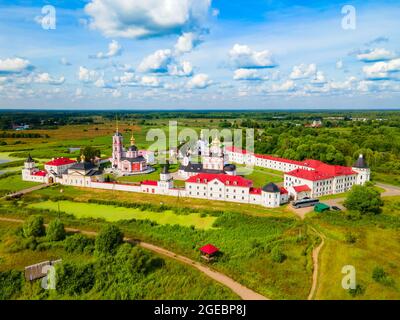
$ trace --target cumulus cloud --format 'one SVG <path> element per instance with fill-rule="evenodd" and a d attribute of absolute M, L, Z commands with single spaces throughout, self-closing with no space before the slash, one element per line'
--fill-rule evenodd
<path fill-rule="evenodd" d="M 187 53 L 192 51 L 201 41 L 199 37 L 196 33 L 192 32 L 186 32 L 188 33 L 183 33 L 178 39 L 176 44 L 175 45 L 175 49 L 178 54 Z"/>
<path fill-rule="evenodd" d="M 158 78 L 153 76 L 143 76 L 140 83 L 144 86 L 154 87 L 158 87 L 160 86 L 160 82 Z"/>
<path fill-rule="evenodd" d="M 187 87 L 193 89 L 204 89 L 211 85 L 212 83 L 212 82 L 207 74 L 197 74 L 187 82 Z"/>
<path fill-rule="evenodd" d="M 91 70 L 83 66 L 81 66 L 79 67 L 78 76 L 79 80 L 83 82 L 92 82 L 97 80 L 99 76 L 98 72 L 94 70 Z"/>
<path fill-rule="evenodd" d="M 274 92 L 291 92 L 295 90 L 296 88 L 294 81 L 290 80 L 288 80 L 281 84 L 273 84 L 271 87 L 271 91 Z"/>
<path fill-rule="evenodd" d="M 169 49 L 166 49 L 162 50 L 158 50 L 152 54 L 144 58 L 140 64 L 139 63 L 138 70 L 141 72 L 146 72 L 163 73 L 168 72 L 168 65 L 172 62 L 173 58 L 172 51 Z"/>
<path fill-rule="evenodd" d="M 138 76 L 131 72 L 124 72 L 124 73 L 122 76 L 113 78 L 115 82 L 117 82 L 123 86 L 135 86 L 138 84 L 139 78 Z"/>
<path fill-rule="evenodd" d="M 65 82 L 65 78 L 66 77 L 62 76 L 59 78 L 58 79 L 51 77 L 49 73 L 39 73 L 41 74 L 37 74 L 34 80 L 36 83 L 45 84 L 56 85 L 60 85 L 64 83 Z"/>
<path fill-rule="evenodd" d="M 3 60 L 1 58 L 0 61 L 0 73 L 19 73 L 30 68 L 31 66 L 29 60 L 24 59 L 20 58 L 7 58 Z"/>
<path fill-rule="evenodd" d="M 168 68 L 169 70 L 169 74 L 172 76 L 186 77 L 194 75 L 193 74 L 193 67 L 190 62 L 186 61 L 183 61 L 182 63 L 170 65 Z"/>
<path fill-rule="evenodd" d="M 108 50 L 106 53 L 100 52 L 93 56 L 90 56 L 90 58 L 105 59 L 120 55 L 122 51 L 122 47 L 121 46 L 116 40 L 112 40 L 109 44 L 108 46 Z"/>
<path fill-rule="evenodd" d="M 364 62 L 373 62 L 389 60 L 395 57 L 394 53 L 386 49 L 382 48 L 377 48 L 369 50 L 357 54 L 357 59 Z"/>
<path fill-rule="evenodd" d="M 308 65 L 304 64 L 300 64 L 302 65 L 294 66 L 290 75 L 290 78 L 294 80 L 304 79 L 308 78 L 315 77 L 317 72 L 317 68 L 316 64 L 310 64 Z"/>
<path fill-rule="evenodd" d="M 317 71 L 314 77 L 311 81 L 311 83 L 321 85 L 321 84 L 325 84 L 327 82 L 324 74 L 322 71 Z"/>
<path fill-rule="evenodd" d="M 209 14 L 211 4 L 211 0 L 148 0 L 144 1 L 138 0 L 91 0 L 85 7 L 85 12 L 91 17 L 89 25 L 92 29 L 98 30 L 108 37 L 115 37 L 138 38 L 180 33 L 184 30 L 201 27 L 206 20 Z"/>
<path fill-rule="evenodd" d="M 388 79 L 392 77 L 393 77 L 394 73 L 399 72 L 400 70 L 400 58 L 396 58 L 398 59 L 394 59 L 387 62 L 383 61 L 377 62 L 371 65 L 365 66 L 363 67 L 363 71 L 367 78 L 371 80 L 379 80 Z"/>
<path fill-rule="evenodd" d="M 233 79 L 236 80 L 267 80 L 268 78 L 269 77 L 263 76 L 261 76 L 256 69 L 246 69 L 242 68 L 234 71 L 234 74 Z"/>
<path fill-rule="evenodd" d="M 251 69 L 260 68 L 269 68 L 277 66 L 272 57 L 272 55 L 269 50 L 259 51 L 253 51 L 249 46 L 245 45 L 235 44 L 231 50 L 230 49 L 229 54 L 231 61 L 235 67 L 240 68 L 247 68 Z"/>

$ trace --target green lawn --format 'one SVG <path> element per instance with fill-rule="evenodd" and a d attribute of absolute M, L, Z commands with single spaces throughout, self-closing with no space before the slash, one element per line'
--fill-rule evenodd
<path fill-rule="evenodd" d="M 40 183 L 33 182 L 27 181 L 23 181 L 20 174 L 16 174 L 2 179 L 0 179 L 0 190 L 3 191 L 7 191 L 14 192 L 40 184 Z"/>
<path fill-rule="evenodd" d="M 283 173 L 281 172 L 277 173 L 273 172 L 271 172 L 271 170 L 259 167 L 247 168 L 244 166 L 239 166 L 238 164 L 237 169 L 237 174 L 243 175 L 246 179 L 249 179 L 253 181 L 255 187 L 261 187 L 271 182 L 276 183 L 284 182 L 283 181 Z"/>
<path fill-rule="evenodd" d="M 208 216 L 202 218 L 199 213 L 194 213 L 186 215 L 179 215 L 170 210 L 162 212 L 142 211 L 138 209 L 112 206 L 108 205 L 85 203 L 81 203 L 70 201 L 59 201 L 60 211 L 68 213 L 80 218 L 101 218 L 111 222 L 122 220 L 129 220 L 134 219 L 143 220 L 147 219 L 162 225 L 169 224 L 173 225 L 175 224 L 187 227 L 193 226 L 198 229 L 210 229 L 217 218 Z M 56 211 L 58 210 L 58 202 L 46 201 L 45 202 L 33 203 L 28 206 L 32 208 L 44 209 Z"/>

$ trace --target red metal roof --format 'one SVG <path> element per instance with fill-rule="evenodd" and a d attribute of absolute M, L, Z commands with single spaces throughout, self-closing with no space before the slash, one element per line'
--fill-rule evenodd
<path fill-rule="evenodd" d="M 311 191 L 311 189 L 306 185 L 302 185 L 300 186 L 295 186 L 293 187 L 296 192 L 298 193 L 306 191 Z"/>
<path fill-rule="evenodd" d="M 333 178 L 333 175 L 324 173 L 319 171 L 302 169 L 297 169 L 290 172 L 286 173 L 288 175 L 307 180 L 312 181 L 316 181 L 329 179 Z"/>
<path fill-rule="evenodd" d="M 61 166 L 74 163 L 77 161 L 73 160 L 72 160 L 68 158 L 62 157 L 53 160 L 46 163 L 46 165 L 55 166 Z"/>
<path fill-rule="evenodd" d="M 277 157 L 266 155 L 259 154 L 255 154 L 256 157 L 259 158 L 274 161 L 280 162 L 297 165 L 302 166 L 303 164 L 303 163 L 299 161 L 293 160 Z"/>
<path fill-rule="evenodd" d="M 280 190 L 280 194 L 286 194 L 289 192 L 283 187 L 281 187 Z"/>
<path fill-rule="evenodd" d="M 146 180 L 141 182 L 142 185 L 146 185 L 157 186 L 158 184 L 158 182 L 153 180 Z"/>
<path fill-rule="evenodd" d="M 249 193 L 252 194 L 261 194 L 261 188 L 255 188 L 251 187 Z"/>
<path fill-rule="evenodd" d="M 33 177 L 34 176 L 42 176 L 42 177 L 47 175 L 47 172 L 42 170 L 38 170 L 40 171 L 32 172 Z"/>
<path fill-rule="evenodd" d="M 219 251 L 219 249 L 211 244 L 208 244 L 204 246 L 199 249 L 202 252 L 206 254 L 212 255 L 213 254 Z"/>
<path fill-rule="evenodd" d="M 252 187 L 253 182 L 240 176 L 232 176 L 225 174 L 214 174 L 200 173 L 187 179 L 186 182 L 195 183 L 199 183 L 206 184 L 215 179 L 216 179 L 225 184 L 226 185 L 233 186 L 246 187 Z"/>

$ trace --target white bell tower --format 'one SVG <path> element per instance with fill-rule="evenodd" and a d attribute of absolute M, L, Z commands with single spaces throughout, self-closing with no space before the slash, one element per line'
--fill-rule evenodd
<path fill-rule="evenodd" d="M 370 169 L 367 164 L 363 155 L 361 154 L 360 153 L 359 157 L 352 167 L 352 170 L 357 173 L 358 173 L 356 180 L 356 184 L 360 185 L 364 185 L 367 181 L 370 181 Z"/>

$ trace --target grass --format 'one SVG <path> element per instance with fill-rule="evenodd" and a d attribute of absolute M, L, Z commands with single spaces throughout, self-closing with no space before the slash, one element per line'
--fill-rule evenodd
<path fill-rule="evenodd" d="M 261 187 L 271 182 L 275 183 L 279 183 L 283 182 L 283 173 L 279 173 L 271 172 L 271 170 L 259 167 L 247 168 L 244 166 L 238 166 L 237 169 L 237 174 L 244 175 L 245 178 L 253 181 L 255 187 Z"/>
<path fill-rule="evenodd" d="M 175 225 L 175 224 L 186 227 L 194 226 L 195 228 L 207 230 L 211 228 L 217 217 L 201 217 L 199 213 L 194 213 L 186 215 L 179 215 L 170 210 L 162 212 L 143 211 L 133 208 L 128 208 L 97 204 L 83 203 L 79 203 L 71 201 L 59 201 L 60 211 L 76 216 L 78 218 L 85 218 L 104 219 L 110 222 L 135 219 L 142 220 L 148 219 L 162 225 L 167 224 Z M 58 211 L 58 202 L 46 201 L 46 202 L 42 202 L 30 204 L 28 207 L 39 209 Z"/>
<path fill-rule="evenodd" d="M 27 181 L 23 181 L 20 174 L 16 174 L 16 175 L 9 176 L 0 180 L 0 191 L 14 192 L 27 188 L 40 184 L 40 183 L 33 182 Z"/>
<path fill-rule="evenodd" d="M 222 285 L 212 280 L 198 271 L 188 266 L 174 260 L 163 257 L 160 257 L 166 262 L 162 267 L 147 275 L 145 279 L 141 279 L 141 295 L 140 299 L 147 300 L 159 299 L 196 300 L 212 300 L 239 299 L 238 296 Z M 67 253 L 62 247 L 54 247 L 41 251 L 35 251 L 26 249 L 11 253 L 8 250 L 8 245 L 20 224 L 0 221 L 0 272 L 12 269 L 23 271 L 25 266 L 35 264 L 43 261 L 61 259 L 65 262 L 74 262 L 78 263 L 94 261 L 92 254 Z M 102 299 L 101 294 L 89 292 L 87 294 L 75 297 L 68 297 L 60 296 L 57 292 L 53 292 L 49 295 L 45 295 L 40 287 L 40 279 L 31 283 L 25 283 L 22 291 L 20 295 L 13 298 L 22 299 L 90 299 Z M 149 253 L 152 255 L 157 256 L 155 253 Z"/>
<path fill-rule="evenodd" d="M 372 177 L 374 181 L 376 181 L 392 185 L 399 186 L 400 186 L 400 175 L 389 174 L 383 173 L 373 172 Z"/>

